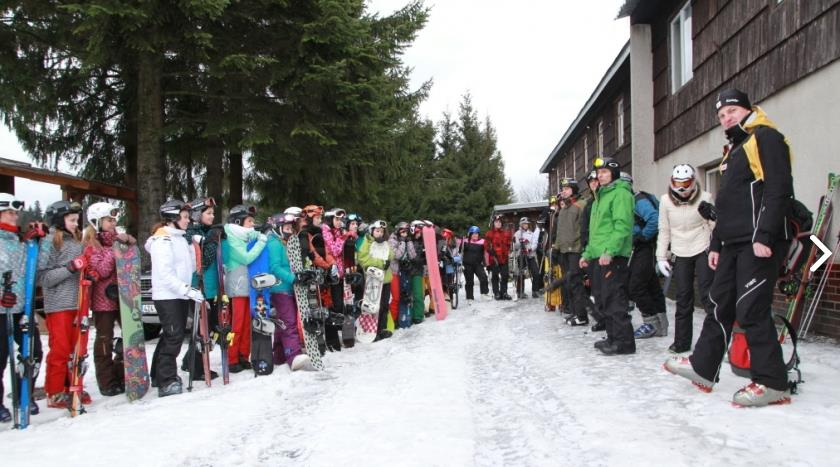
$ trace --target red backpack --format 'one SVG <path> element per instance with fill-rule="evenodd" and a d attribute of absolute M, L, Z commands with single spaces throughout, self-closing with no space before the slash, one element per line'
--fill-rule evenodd
<path fill-rule="evenodd" d="M 732 330 L 732 338 L 729 349 L 729 360 L 732 372 L 740 377 L 750 378 L 750 353 L 745 333 L 736 321 Z M 774 313 L 774 319 L 780 320 L 786 329 L 792 345 L 793 350 L 788 360 L 785 365 L 788 373 L 788 379 L 791 393 L 795 394 L 797 389 L 798 384 L 803 382 L 798 365 L 800 362 L 797 351 L 797 341 L 796 332 L 791 324 L 784 316 Z M 780 332 L 779 343 L 783 342 L 785 334 Z"/>

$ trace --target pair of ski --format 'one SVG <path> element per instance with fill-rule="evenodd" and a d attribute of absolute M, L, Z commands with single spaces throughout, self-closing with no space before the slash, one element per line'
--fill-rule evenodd
<path fill-rule="evenodd" d="M 194 307 L 188 362 L 189 368 L 189 380 L 187 388 L 188 392 L 192 391 L 194 375 L 196 374 L 196 354 L 199 344 L 202 350 L 201 355 L 203 368 L 204 380 L 207 386 L 211 387 L 211 378 L 209 356 L 212 349 L 212 343 L 209 332 L 209 322 L 207 305 L 206 300 L 200 303 L 196 303 Z M 196 272 L 200 289 L 204 292 L 203 281 L 202 248 L 203 246 L 203 242 L 193 242 L 196 267 Z"/>

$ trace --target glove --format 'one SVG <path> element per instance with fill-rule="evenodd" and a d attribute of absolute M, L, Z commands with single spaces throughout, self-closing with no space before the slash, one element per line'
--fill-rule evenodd
<path fill-rule="evenodd" d="M 657 262 L 657 266 L 661 274 L 665 277 L 670 277 L 671 275 L 672 268 L 669 262 L 664 260 L 660 260 Z"/>
<path fill-rule="evenodd" d="M 17 302 L 17 297 L 14 293 L 10 292 L 6 292 L 2 294 L 2 300 L 0 300 L 0 304 L 5 308 L 12 308 L 16 306 Z"/>
<path fill-rule="evenodd" d="M 194 301 L 199 304 L 204 302 L 204 297 L 202 293 L 199 289 L 188 287 L 186 293 L 183 295 L 187 298 Z"/>
<path fill-rule="evenodd" d="M 28 231 L 24 234 L 23 239 L 25 241 L 46 236 L 48 231 L 48 227 L 42 222 L 32 222 L 28 224 L 29 228 Z"/>
<path fill-rule="evenodd" d="M 698 212 L 704 219 L 712 221 L 716 221 L 716 210 L 715 206 L 710 203 L 705 201 L 701 201 L 698 207 Z"/>
<path fill-rule="evenodd" d="M 87 256 L 82 255 L 75 258 L 67 263 L 66 267 L 70 272 L 74 273 L 80 270 L 87 268 L 89 262 Z"/>

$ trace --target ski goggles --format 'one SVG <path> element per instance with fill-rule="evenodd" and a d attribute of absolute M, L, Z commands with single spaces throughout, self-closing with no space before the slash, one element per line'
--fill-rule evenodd
<path fill-rule="evenodd" d="M 386 222 L 381 220 L 376 220 L 378 221 L 375 221 L 369 225 L 369 229 L 372 231 L 374 229 L 378 228 L 385 229 L 387 228 L 387 224 Z"/>
<path fill-rule="evenodd" d="M 334 218 L 337 218 L 341 219 L 346 217 L 346 211 L 344 211 L 343 209 L 339 209 L 334 211 Z"/>
<path fill-rule="evenodd" d="M 20 200 L 12 200 L 10 201 L 0 201 L 0 211 L 10 210 L 17 211 L 22 211 L 25 207 L 25 202 Z"/>
<path fill-rule="evenodd" d="M 613 160 L 598 157 L 600 158 L 593 159 L 593 166 L 595 169 L 608 168 L 617 168 L 618 164 Z"/>
<path fill-rule="evenodd" d="M 324 210 L 323 206 L 310 205 L 303 207 L 303 212 L 309 217 L 320 216 L 318 215 L 323 215 Z"/>
<path fill-rule="evenodd" d="M 676 180 L 672 179 L 671 183 L 674 188 L 678 188 L 686 189 L 690 188 L 693 184 L 694 180 L 690 179 L 682 180 Z"/>
<path fill-rule="evenodd" d="M 189 203 L 190 209 L 196 211 L 204 211 L 204 210 L 212 207 L 216 207 L 217 205 L 213 197 L 208 197 L 206 198 L 201 198 L 194 200 Z"/>

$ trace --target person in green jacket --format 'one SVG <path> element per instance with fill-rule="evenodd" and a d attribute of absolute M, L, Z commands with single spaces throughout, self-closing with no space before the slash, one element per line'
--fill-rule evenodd
<path fill-rule="evenodd" d="M 365 272 L 369 267 L 382 269 L 384 274 L 379 307 L 377 341 L 391 337 L 391 331 L 386 330 L 390 299 L 390 284 L 392 280 L 391 263 L 394 259 L 394 250 L 388 242 L 387 225 L 383 220 L 376 220 L 369 225 L 369 229 L 358 251 L 358 263 Z"/>
<path fill-rule="evenodd" d="M 635 343 L 631 318 L 628 312 L 627 276 L 629 259 L 632 249 L 632 237 L 634 198 L 630 184 L 620 179 L 620 165 L 614 158 L 595 158 L 594 163 L 600 186 L 596 194 L 591 213 L 589 241 L 581 255 L 580 264 L 581 268 L 587 268 L 592 261 L 592 291 L 595 298 L 596 308 L 605 319 L 607 338 L 596 343 L 595 347 L 606 355 L 629 354 L 635 353 Z"/>

